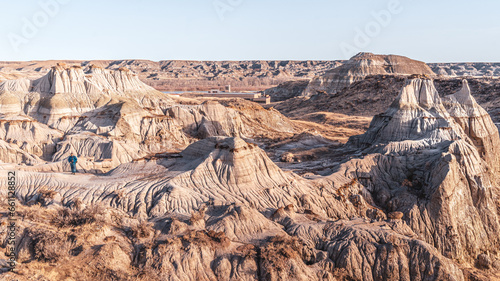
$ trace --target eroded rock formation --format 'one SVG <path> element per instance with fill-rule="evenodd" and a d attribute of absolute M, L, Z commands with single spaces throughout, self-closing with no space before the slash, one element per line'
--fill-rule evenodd
<path fill-rule="evenodd" d="M 408 81 L 398 98 L 384 114 L 376 116 L 366 134 L 350 138 L 350 145 L 363 148 L 363 154 L 370 154 L 361 159 L 351 160 L 337 173 L 348 174 L 360 180 L 370 193 L 367 199 L 388 212 L 401 211 L 404 215 L 404 219 L 420 239 L 434 246 L 444 255 L 450 258 L 472 264 L 477 256 L 483 253 L 494 252 L 499 242 L 498 186 L 495 173 L 498 163 L 495 157 L 485 152 L 488 146 L 499 141 L 498 131 L 487 114 L 475 102 L 468 89 L 466 81 L 463 89 L 456 94 L 447 97 L 445 103 L 439 98 L 431 80 L 416 79 Z"/>
<path fill-rule="evenodd" d="M 302 96 L 311 96 L 320 93 L 325 93 L 330 94 L 335 93 L 349 86 L 354 82 L 359 81 L 370 75 L 408 75 L 417 74 L 422 75 L 435 76 L 434 72 L 423 62 L 410 59 L 405 57 L 393 55 L 377 55 L 370 53 L 359 53 L 344 64 L 312 79 Z"/>
<path fill-rule="evenodd" d="M 82 280 L 101 278 L 159 280 L 464 280 L 472 279 L 489 280 L 499 277 L 500 265 L 498 249 L 500 242 L 499 192 L 497 175 L 499 134 L 489 115 L 475 102 L 465 82 L 458 93 L 441 99 L 431 80 L 422 77 L 407 80 L 399 95 L 385 113 L 376 116 L 365 134 L 353 137 L 339 151 L 344 159 L 332 168 L 330 175 L 307 179 L 279 168 L 264 151 L 244 137 L 261 133 L 267 126 L 265 119 L 280 125 L 282 133 L 293 129 L 282 116 L 271 110 L 266 111 L 229 102 L 188 105 L 172 104 L 154 116 L 155 109 L 134 110 L 143 100 L 107 104 L 89 112 L 68 129 L 64 140 L 60 141 L 52 163 L 31 166 L 1 165 L 3 169 L 18 169 L 18 198 L 23 204 L 17 251 L 23 262 L 19 270 L 31 277 L 34 265 L 45 270 L 36 277 L 59 276 L 75 278 L 77 270 Z M 86 151 L 101 158 L 130 156 L 147 149 L 166 152 L 172 143 L 182 141 L 189 145 L 179 153 L 166 153 L 147 158 L 118 160 L 117 167 L 104 175 L 49 173 L 63 169 L 61 161 L 71 150 Z M 329 142 L 319 136 L 304 134 L 290 140 L 304 142 Z M 149 128 L 165 132 L 164 138 L 150 139 Z M 132 143 L 139 144 L 138 151 L 129 151 Z M 249 122 L 252 113 L 258 121 Z M 44 215 L 34 218 L 33 211 Z"/>
<path fill-rule="evenodd" d="M 0 117 L 4 125 L 5 134 L 0 135 L 9 147 L 3 152 L 0 160 L 7 162 L 20 162 L 12 159 L 21 159 L 24 164 L 38 164 L 50 160 L 57 162 L 67 158 L 73 152 L 96 163 L 90 165 L 89 170 L 106 171 L 100 163 L 104 161 L 107 167 L 115 167 L 120 164 L 144 157 L 168 151 L 180 151 L 195 140 L 213 136 L 229 136 L 249 138 L 277 133 L 293 133 L 294 129 L 291 123 L 277 111 L 268 110 L 252 105 L 253 109 L 249 118 L 246 107 L 237 108 L 223 105 L 214 101 L 201 102 L 192 100 L 172 99 L 169 95 L 159 92 L 140 81 L 137 75 L 125 68 L 109 71 L 96 66 L 90 66 L 87 73 L 81 67 L 59 64 L 51 69 L 47 75 L 35 80 L 22 79 L 0 83 Z M 281 119 L 281 127 L 273 127 L 277 119 Z M 31 156 L 21 156 L 19 149 L 23 150 Z M 255 123 L 261 116 L 267 117 Z"/>

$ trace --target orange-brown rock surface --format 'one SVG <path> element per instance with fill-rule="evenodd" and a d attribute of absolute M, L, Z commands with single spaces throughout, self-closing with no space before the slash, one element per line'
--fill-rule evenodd
<path fill-rule="evenodd" d="M 47 76 L 35 80 L 12 82 L 0 84 L 1 110 L 4 126 L 0 131 L 2 154 L 0 169 L 17 171 L 18 226 L 15 251 L 19 261 L 17 273 L 2 273 L 3 279 L 94 280 L 423 280 L 495 280 L 500 274 L 500 214 L 498 177 L 499 133 L 489 115 L 475 100 L 465 81 L 459 92 L 441 98 L 431 79 L 408 77 L 396 98 L 384 113 L 375 116 L 366 132 L 341 145 L 319 133 L 305 132 L 296 135 L 299 126 L 276 111 L 238 100 L 200 101 L 170 97 L 141 84 L 136 76 L 124 69 L 113 72 L 96 68 L 87 73 L 79 68 L 58 65 Z M 334 158 L 321 175 L 303 176 L 281 168 L 263 148 L 280 152 L 291 151 L 298 147 L 311 147 Z M 67 157 L 72 151 L 81 156 L 81 174 L 64 173 Z M 282 155 L 287 162 L 309 161 L 294 150 L 292 155 Z M 304 117 L 311 120 L 335 118 L 332 114 L 318 113 Z M 2 241 L 6 241 L 7 225 L 5 215 L 0 226 Z M 6 210 L 6 189 L 2 189 L 0 206 Z M 6 187 L 8 178 L 2 177 L 0 184 Z M 8 257 L 0 256 L 4 266 Z"/>

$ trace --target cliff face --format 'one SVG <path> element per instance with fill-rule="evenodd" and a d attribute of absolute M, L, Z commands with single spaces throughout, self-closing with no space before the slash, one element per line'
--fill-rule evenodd
<path fill-rule="evenodd" d="M 471 95 L 471 91 L 467 80 L 463 80 L 463 84 L 462 89 L 453 95 L 445 96 L 443 102 L 449 113 L 461 127 L 476 147 L 482 158 L 484 158 L 487 163 L 489 163 L 494 175 L 498 176 L 500 167 L 500 156 L 497 151 L 500 144 L 498 137 L 498 129 L 494 124 L 489 114 L 476 102 L 475 98 Z"/>
<path fill-rule="evenodd" d="M 224 106 L 217 102 L 207 102 L 179 99 L 180 103 L 169 96 L 156 90 L 140 81 L 138 76 L 128 69 L 107 70 L 97 66 L 91 66 L 85 71 L 82 67 L 57 64 L 45 76 L 34 80 L 20 79 L 0 83 L 0 116 L 5 124 L 5 128 L 13 128 L 12 124 L 18 122 L 28 124 L 18 128 L 17 139 L 9 137 L 17 133 L 6 134 L 4 139 L 9 145 L 8 153 L 4 153 L 0 160 L 24 159 L 23 163 L 35 164 L 40 163 L 42 159 L 60 163 L 73 152 L 89 160 L 85 168 L 89 170 L 102 170 L 100 162 L 106 161 L 108 169 L 146 156 L 169 151 L 180 151 L 195 140 L 213 136 L 229 136 L 250 138 L 257 135 L 273 136 L 273 134 L 288 134 L 294 131 L 292 124 L 278 112 L 253 105 L 247 111 L 247 103 L 242 102 L 242 106 L 238 108 Z M 17 149 L 24 149 L 31 157 L 8 156 L 20 154 Z M 281 126 L 274 127 L 277 121 Z M 50 169 L 62 169 L 62 166 Z"/>
<path fill-rule="evenodd" d="M 325 93 L 330 94 L 335 93 L 349 86 L 353 83 L 361 80 L 370 75 L 409 75 L 416 74 L 434 76 L 434 73 L 425 63 L 400 56 L 392 55 L 377 55 L 369 53 L 360 53 L 349 60 L 342 65 L 312 79 L 302 96 L 311 96 L 317 93 Z"/>
<path fill-rule="evenodd" d="M 314 132 L 295 135 L 297 125 L 276 111 L 242 100 L 197 101 L 165 95 L 142 83 L 137 75 L 126 69 L 109 70 L 98 67 L 71 67 L 59 64 L 39 79 L 0 82 L 0 169 L 16 170 L 20 220 L 16 251 L 19 257 L 20 280 L 26 276 L 49 279 L 56 275 L 77 280 L 114 279 L 181 280 L 494 280 L 500 273 L 500 212 L 498 180 L 500 136 L 490 116 L 476 101 L 466 80 L 458 87 L 447 80 L 440 85 L 448 95 L 440 96 L 433 81 L 423 74 L 411 77 L 407 73 L 429 70 L 420 63 L 399 57 L 384 57 L 361 53 L 339 77 L 345 75 L 336 85 L 360 78 L 348 88 L 354 92 L 363 89 L 367 94 L 347 98 L 350 91 L 315 95 L 307 100 L 326 106 L 342 106 L 351 101 L 370 105 L 369 110 L 385 109 L 384 113 L 376 115 L 366 133 L 350 138 L 345 146 L 334 146 L 331 141 Z M 309 146 L 334 157 L 328 173 L 303 177 L 281 168 L 256 143 L 263 137 L 284 151 Z M 72 151 L 79 155 L 79 176 L 68 175 L 67 158 Z M 363 86 L 368 82 L 382 90 L 401 88 L 394 96 L 386 93 L 382 100 Z M 330 112 L 306 116 L 312 120 L 335 118 Z M 0 223 L 0 233 L 5 241 L 7 223 Z M 302 103 L 290 109 L 301 115 Z M 0 177 L 0 185 L 7 185 L 7 177 Z M 0 200 L 1 208 L 9 207 Z"/>
<path fill-rule="evenodd" d="M 369 199 L 385 210 L 403 212 L 403 218 L 418 236 L 435 247 L 445 256 L 473 264 L 477 256 L 492 251 L 500 242 L 498 235 L 500 224 L 497 199 L 500 191 L 497 185 L 497 177 L 498 162 L 497 157 L 486 151 L 498 151 L 499 136 L 498 131 L 490 118 L 471 96 L 466 81 L 461 92 L 446 97 L 445 102 L 438 96 L 431 80 L 409 80 L 397 99 L 385 113 L 375 117 L 366 134 L 350 138 L 350 144 L 356 147 L 362 147 L 369 156 L 346 164 L 353 177 L 363 178 L 362 182 L 370 192 Z M 490 237 L 485 239 L 479 237 Z"/>
<path fill-rule="evenodd" d="M 72 241 L 86 250 L 66 259 L 72 261 L 101 257 L 102 251 L 121 245 L 113 251 L 120 268 L 117 275 L 144 276 L 151 280 L 159 280 L 168 276 L 188 280 L 238 279 L 257 280 L 353 280 L 466 280 L 472 278 L 487 280 L 494 278 L 500 269 L 500 257 L 497 252 L 500 242 L 499 190 L 496 175 L 499 135 L 490 118 L 474 100 L 465 82 L 461 91 L 445 98 L 440 97 L 431 79 L 408 79 L 397 98 L 383 114 L 376 116 L 365 134 L 351 138 L 343 150 L 350 158 L 337 165 L 333 174 L 308 180 L 293 173 L 281 170 L 262 149 L 237 137 L 210 137 L 210 132 L 246 132 L 234 123 L 223 123 L 202 129 L 208 137 L 190 145 L 180 153 L 158 159 L 140 160 L 122 164 L 108 174 L 99 176 L 85 175 L 84 181 L 61 174 L 42 173 L 46 166 L 24 167 L 20 172 L 18 193 L 23 202 L 31 204 L 39 203 L 52 209 L 69 208 L 79 210 L 96 202 L 108 208 L 101 218 L 109 225 L 121 225 L 92 234 L 92 242 L 85 238 L 85 226 L 78 226 Z M 41 233 L 55 227 L 67 227 L 40 221 L 24 232 L 19 250 L 27 263 L 40 259 L 31 249 L 48 250 L 33 227 Z M 202 126 L 210 126 L 198 116 L 216 116 L 221 112 L 208 107 L 223 105 L 207 103 L 201 106 L 174 108 L 170 114 L 175 119 Z M 117 212 L 131 216 L 120 222 L 114 221 Z M 235 114 L 225 113 L 217 120 L 238 118 Z M 186 130 L 199 133 L 200 127 L 182 125 Z M 85 144 L 99 152 L 103 152 L 100 146 Z M 131 230 L 127 239 L 120 227 Z M 102 263 L 101 267 L 117 269 L 112 264 Z M 139 220 L 149 220 L 151 225 L 141 224 Z M 94 272 L 86 264 L 84 272 Z M 89 128 L 97 120 L 83 126 Z M 67 137 L 66 144 L 75 141 Z M 132 260 L 117 257 L 136 257 Z M 103 247 L 92 247 L 100 242 Z"/>

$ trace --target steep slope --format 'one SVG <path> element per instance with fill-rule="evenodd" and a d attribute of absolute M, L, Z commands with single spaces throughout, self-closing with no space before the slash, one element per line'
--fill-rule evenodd
<path fill-rule="evenodd" d="M 500 169 L 500 156 L 498 153 L 498 149 L 500 146 L 498 135 L 498 129 L 494 124 L 490 116 L 476 101 L 472 95 L 467 80 L 463 80 L 463 85 L 461 90 L 454 94 L 445 97 L 443 102 L 449 113 L 462 128 L 467 135 L 473 142 L 480 154 L 491 167 L 494 175 L 499 175 Z"/>
<path fill-rule="evenodd" d="M 39 157 L 56 162 L 64 160 L 72 152 L 86 159 L 85 169 L 96 171 L 108 171 L 102 168 L 103 160 L 110 169 L 133 160 L 160 153 L 182 150 L 195 140 L 213 136 L 226 136 L 252 138 L 256 136 L 293 133 L 293 125 L 276 111 L 266 110 L 250 103 L 238 108 L 228 108 L 216 102 L 201 102 L 194 100 L 173 99 L 169 95 L 159 92 L 140 81 L 137 75 L 127 69 L 122 68 L 112 71 L 95 66 L 88 66 L 88 72 L 79 66 L 68 66 L 61 63 L 51 68 L 46 75 L 33 81 L 22 79 L 0 83 L 0 114 L 7 127 L 16 120 L 29 120 L 33 126 L 42 127 L 34 131 L 24 127 L 25 133 L 15 140 L 21 143 L 29 143 L 23 148 L 35 158 Z M 47 138 L 40 134 L 41 130 L 47 133 L 52 141 L 49 148 Z M 252 108 L 251 116 L 247 116 L 246 105 Z M 261 119 L 260 114 L 265 117 L 259 122 L 254 122 L 253 118 Z M 62 170 L 63 165 L 52 165 Z M 29 160 L 31 165 L 38 162 Z M 16 149 L 9 149 L 13 154 Z M 17 158 L 10 158 L 6 156 L 4 160 Z"/>
<path fill-rule="evenodd" d="M 312 79 L 302 96 L 311 96 L 320 93 L 325 93 L 330 94 L 335 93 L 350 85 L 354 82 L 359 81 L 370 75 L 410 75 L 414 74 L 434 76 L 434 73 L 425 63 L 400 56 L 392 55 L 377 55 L 370 53 L 359 53 L 344 64 Z"/>
<path fill-rule="evenodd" d="M 40 173 L 27 173 L 21 177 L 19 194 L 28 199 L 40 186 L 42 181 L 44 186 L 54 188 L 68 201 L 81 198 L 90 203 L 97 199 L 104 200 L 110 192 L 122 189 L 129 203 L 120 206 L 129 212 L 139 212 L 146 216 L 174 212 L 188 214 L 202 205 L 211 202 L 232 202 L 255 207 L 262 211 L 268 208 L 297 204 L 301 194 L 311 193 L 311 187 L 305 183 L 299 184 L 300 178 L 295 175 L 281 171 L 267 156 L 264 152 L 255 145 L 247 143 L 239 138 L 211 137 L 192 144 L 181 153 L 178 158 L 166 159 L 160 162 L 161 166 L 141 162 L 122 165 L 108 174 L 93 179 L 93 188 L 89 189 L 85 182 L 75 182 L 65 176 Z M 43 170 L 43 166 L 23 168 L 28 171 Z M 130 169 L 140 176 L 130 176 Z M 155 173 L 149 176 L 155 169 L 159 170 Z"/>
<path fill-rule="evenodd" d="M 139 261 L 140 266 L 151 267 L 150 273 L 178 276 L 186 280 L 211 280 L 223 272 L 240 276 L 249 273 L 243 268 L 220 265 L 221 255 L 229 259 L 237 258 L 242 248 L 235 249 L 241 245 L 260 248 L 260 256 L 246 256 L 252 262 L 259 261 L 248 280 L 266 279 L 275 280 L 285 279 L 334 280 L 335 276 L 344 276 L 359 280 L 377 280 L 384 276 L 393 276 L 396 280 L 408 278 L 412 275 L 429 276 L 430 280 L 463 280 L 463 273 L 459 265 L 444 256 L 430 244 L 419 240 L 419 232 L 414 232 L 403 222 L 396 218 L 385 222 L 386 214 L 372 205 L 369 198 L 363 200 L 363 186 L 342 176 L 334 175 L 335 183 L 331 185 L 329 177 L 318 182 L 305 180 L 291 173 L 283 172 L 257 147 L 238 138 L 211 137 L 195 143 L 178 155 L 155 162 L 140 161 L 121 165 L 106 175 L 73 177 L 66 175 L 37 172 L 35 167 L 27 167 L 19 173 L 18 196 L 24 203 L 33 204 L 37 202 L 56 210 L 64 207 L 81 208 L 97 204 L 122 210 L 139 219 L 150 219 L 158 223 L 153 252 L 139 247 L 145 256 Z M 132 270 L 139 264 L 128 261 L 123 264 L 124 270 Z M 178 241 L 190 246 L 193 251 L 178 247 Z M 135 253 L 132 246 L 123 246 L 124 252 Z M 412 267 L 420 262 L 431 267 Z M 21 248 L 28 252 L 31 245 L 27 243 Z M 106 235 L 123 236 L 109 230 Z M 214 250 L 219 246 L 227 250 L 220 252 Z M 182 263 L 184 267 L 172 267 L 177 263 Z M 122 223 L 131 224 L 133 220 L 127 219 Z M 396 267 L 401 268 L 396 272 L 389 269 Z M 90 253 L 82 252 L 81 259 Z M 166 254 L 169 260 L 162 259 Z"/>
<path fill-rule="evenodd" d="M 210 102 L 194 105 L 171 105 L 156 115 L 156 110 L 140 106 L 140 100 L 113 101 L 85 113 L 67 132 L 65 139 L 57 143 L 54 163 L 32 166 L 0 165 L 0 169 L 18 170 L 16 193 L 22 205 L 17 252 L 22 262 L 20 268 L 24 275 L 11 275 L 20 280 L 25 276 L 75 278 L 80 280 L 140 278 L 144 280 L 438 280 L 493 280 L 500 271 L 500 257 L 497 250 L 500 244 L 499 191 L 495 177 L 497 162 L 499 135 L 491 119 L 475 101 L 465 82 L 461 91 L 441 99 L 431 79 L 409 79 L 387 111 L 375 117 L 366 133 L 352 138 L 339 151 L 343 152 L 343 162 L 335 165 L 332 175 L 308 180 L 280 169 L 261 148 L 241 138 L 268 130 L 267 118 L 287 130 L 287 120 L 274 112 L 232 101 Z M 103 175 L 82 174 L 77 176 L 60 173 L 66 162 L 59 162 L 73 149 L 101 159 L 117 158 L 116 168 Z M 139 157 L 144 150 L 163 150 L 177 142 L 190 142 L 198 137 L 205 138 L 191 144 L 180 153 L 164 153 L 131 161 L 131 154 Z M 320 136 L 302 134 L 291 140 L 303 143 L 325 141 Z M 27 157 L 18 148 L 9 156 L 18 158 Z M 0 234 L 7 235 L 6 223 L 1 222 Z M 250 116 L 255 116 L 260 128 L 250 121 Z M 7 186 L 7 177 L 2 177 L 0 183 Z M 22 116 L 9 112 L 9 118 Z M 0 191 L 5 197 L 7 189 Z"/>
<path fill-rule="evenodd" d="M 489 252 L 493 256 L 500 242 L 498 235 L 500 224 L 497 201 L 499 192 L 493 173 L 498 167 L 497 159 L 486 152 L 486 148 L 499 141 L 498 131 L 487 114 L 475 103 L 467 90 L 466 82 L 462 91 L 447 98 L 448 113 L 431 80 L 414 79 L 407 82 L 397 99 L 385 113 L 375 116 L 366 134 L 350 138 L 349 146 L 361 148 L 365 157 L 347 162 L 331 178 L 336 178 L 340 175 L 348 175 L 359 180 L 369 193 L 366 200 L 389 212 L 399 211 L 403 213 L 403 218 L 417 235 L 421 239 L 436 247 L 443 255 L 467 263 L 474 264 L 476 257 Z M 498 155 L 498 145 L 494 150 Z"/>

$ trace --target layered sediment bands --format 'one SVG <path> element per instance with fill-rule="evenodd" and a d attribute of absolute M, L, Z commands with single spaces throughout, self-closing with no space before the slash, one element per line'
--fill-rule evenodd
<path fill-rule="evenodd" d="M 95 276 L 95 263 L 101 264 L 100 270 L 111 276 L 130 276 L 152 280 L 173 279 L 182 280 L 466 280 L 471 276 L 480 280 L 493 280 L 500 270 L 499 248 L 500 244 L 499 191 L 494 176 L 498 137 L 491 120 L 475 102 L 465 84 L 462 92 L 440 99 L 431 79 L 408 79 L 397 98 L 383 114 L 375 117 L 366 133 L 352 138 L 339 151 L 345 159 L 331 167 L 332 174 L 323 177 L 316 175 L 310 180 L 279 168 L 264 151 L 245 137 L 268 133 L 286 133 L 294 128 L 287 119 L 272 110 L 246 106 L 246 102 L 225 101 L 186 105 L 173 104 L 163 108 L 146 108 L 136 99 L 113 99 L 77 118 L 60 141 L 52 163 L 33 166 L 0 165 L 0 169 L 17 168 L 17 198 L 41 214 L 54 210 L 56 217 L 33 216 L 23 210 L 22 228 L 18 252 L 24 269 L 36 264 L 38 272 L 49 267 L 58 274 L 76 271 L 65 265 L 80 262 L 82 276 Z M 103 175 L 58 173 L 68 164 L 64 160 L 72 150 L 81 155 L 79 169 L 91 169 L 87 158 L 98 158 L 94 165 L 110 165 L 112 170 Z M 49 252 L 51 248 L 38 241 L 50 241 L 68 253 L 55 268 L 32 251 Z M 283 140 L 282 147 L 290 142 L 317 143 L 323 140 L 318 136 L 305 134 Z M 29 162 L 30 155 L 15 149 L 1 159 Z M 186 147 L 179 153 L 164 150 L 184 143 Z M 92 208 L 99 205 L 108 209 L 105 213 L 96 215 Z M 0 146 L 11 149 L 14 143 L 0 142 Z M 146 151 L 163 153 L 142 158 Z M 274 130 L 266 118 L 281 126 Z M 0 224 L 0 233 L 7 233 L 5 224 Z M 7 185 L 7 177 L 0 178 L 0 185 Z M 53 240 L 42 240 L 44 232 Z M 104 257 L 112 257 L 113 263 L 105 261 Z"/>
<path fill-rule="evenodd" d="M 56 150 L 56 145 L 63 137 L 63 132 L 51 128 L 28 117 L 5 117 L 5 119 L 0 120 L 0 139 L 11 145 L 11 149 L 20 150 L 32 156 L 24 159 L 30 160 L 26 162 L 9 161 L 7 158 L 9 153 L 5 153 L 3 157 L 0 160 L 7 163 L 26 163 L 35 164 L 40 161 L 34 161 L 34 159 L 49 161 L 52 155 Z"/>
<path fill-rule="evenodd" d="M 369 53 L 359 53 L 344 64 L 327 72 L 323 75 L 313 78 L 304 92 L 302 96 L 311 96 L 320 93 L 325 93 L 330 94 L 335 93 L 347 87 L 353 83 L 361 80 L 370 75 L 410 75 L 415 74 L 422 75 L 435 76 L 435 74 L 425 63 L 400 56 L 392 55 L 377 55 Z"/>
<path fill-rule="evenodd" d="M 276 111 L 263 109 L 250 103 L 240 108 L 231 108 L 214 101 L 201 102 L 194 100 L 177 99 L 183 104 L 176 103 L 169 95 L 157 91 L 140 81 L 136 74 L 125 68 L 109 71 L 96 66 L 89 66 L 85 73 L 82 67 L 59 64 L 51 68 L 47 75 L 32 81 L 22 79 L 13 81 L 7 81 L 0 84 L 0 115 L 7 125 L 17 120 L 29 120 L 38 126 L 43 125 L 49 136 L 55 135 L 50 130 L 59 132 L 48 147 L 46 138 L 36 130 L 23 129 L 25 133 L 18 136 L 17 141 L 27 143 L 26 152 L 46 160 L 61 161 L 72 152 L 92 160 L 109 162 L 113 168 L 120 164 L 152 155 L 174 151 L 178 152 L 197 140 L 213 136 L 223 136 L 251 138 L 257 136 L 290 133 L 294 131 L 293 124 Z M 251 112 L 243 109 L 250 104 Z"/>
<path fill-rule="evenodd" d="M 178 120 L 179 124 L 185 132 L 194 137 L 204 138 L 214 136 L 229 136 L 240 137 L 249 135 L 239 113 L 232 109 L 227 108 L 216 102 L 207 102 L 196 106 L 175 106 L 168 109 L 167 113 L 172 119 Z"/>
<path fill-rule="evenodd" d="M 217 203 L 230 202 L 251 206 L 261 210 L 278 206 L 285 206 L 289 204 L 297 203 L 297 198 L 307 190 L 312 190 L 308 185 L 300 186 L 298 182 L 295 182 L 296 176 L 284 173 L 255 145 L 249 144 L 238 138 L 229 138 L 213 137 L 193 144 L 181 153 L 182 161 L 178 161 L 175 165 L 185 171 L 178 174 L 169 181 L 167 187 L 167 192 L 158 198 L 157 204 L 151 212 L 159 214 L 168 210 L 175 210 L 188 213 L 202 203 L 211 201 Z M 186 193 L 191 195 L 186 197 Z"/>
<path fill-rule="evenodd" d="M 301 177 L 281 171 L 256 145 L 247 143 L 239 138 L 212 137 L 192 144 L 180 154 L 180 158 L 165 159 L 159 163 L 163 165 L 133 163 L 122 165 L 106 176 L 95 177 L 93 187 L 89 189 L 85 182 L 71 182 L 71 178 L 64 176 L 60 178 L 41 173 L 25 174 L 21 177 L 23 187 L 20 192 L 26 199 L 37 190 L 41 183 L 55 189 L 67 200 L 71 201 L 78 197 L 89 203 L 104 200 L 116 189 L 122 189 L 125 203 L 119 205 L 126 211 L 146 216 L 159 215 L 169 212 L 188 214 L 203 204 L 223 204 L 230 202 L 254 207 L 259 210 L 292 204 L 298 204 L 303 195 L 312 193 L 312 187 L 306 183 L 299 183 Z M 87 146 L 98 155 L 107 151 L 102 149 L 101 145 L 112 145 L 105 143 L 100 143 L 94 138 L 86 137 L 82 144 Z M 129 183 L 130 170 L 137 170 L 139 176 L 134 181 Z M 320 198 L 314 198 L 308 203 L 326 207 L 326 201 L 319 202 Z M 61 152 L 66 154 L 68 149 L 62 148 Z M 26 170 L 36 170 L 35 166 Z M 107 203 L 115 204 L 112 200 Z M 63 156 L 55 154 L 59 158 Z"/>
<path fill-rule="evenodd" d="M 248 90 L 262 90 L 276 85 L 283 82 L 298 79 L 308 79 L 340 65 L 342 61 L 266 61 L 262 60 L 252 61 L 163 61 L 130 60 L 105 61 L 42 61 L 20 62 L 0 62 L 0 81 L 6 79 L 15 79 L 19 77 L 37 78 L 51 71 L 51 66 L 57 63 L 63 63 L 80 66 L 85 71 L 96 66 L 109 70 L 118 70 L 125 67 L 138 74 L 141 81 L 162 91 L 204 91 L 230 84 L 235 91 Z"/>
<path fill-rule="evenodd" d="M 500 77 L 500 63 L 488 63 L 480 62 L 478 63 L 435 63 L 429 64 L 433 71 L 439 75 L 455 77 L 462 77 L 466 76 L 471 77 Z"/>
<path fill-rule="evenodd" d="M 77 179 L 68 175 L 35 172 L 29 167 L 19 173 L 19 196 L 25 202 L 36 202 L 46 189 L 55 191 L 54 199 L 45 199 L 44 204 L 55 208 L 77 204 L 102 204 L 125 211 L 139 219 L 173 217 L 169 228 L 165 228 L 170 242 L 159 248 L 174 246 L 172 239 L 204 239 L 202 233 L 185 235 L 191 231 L 204 229 L 225 247 L 251 243 L 260 247 L 261 257 L 250 258 L 247 262 L 257 262 L 261 277 L 250 274 L 250 279 L 307 278 L 311 280 L 335 280 L 334 276 L 348 276 L 356 280 L 376 280 L 389 275 L 399 280 L 412 275 L 427 276 L 432 280 L 464 280 L 458 265 L 442 255 L 429 244 L 420 240 L 426 237 L 397 218 L 385 223 L 386 214 L 377 207 L 370 188 L 349 179 L 351 173 L 361 173 L 364 167 L 373 169 L 363 174 L 374 173 L 374 167 L 384 166 L 384 156 L 374 155 L 371 163 L 364 159 L 356 160 L 359 164 L 353 170 L 353 162 L 345 163 L 351 172 L 342 172 L 348 177 L 337 175 L 318 181 L 307 181 L 293 174 L 281 171 L 260 148 L 238 138 L 212 137 L 194 143 L 177 156 L 153 162 L 141 161 L 121 165 L 108 174 L 101 176 L 83 175 Z M 222 265 L 204 269 L 207 275 L 199 275 L 200 266 L 219 264 L 220 254 L 212 246 L 193 244 L 191 248 L 206 247 L 202 255 L 208 260 L 202 261 L 192 257 L 194 253 L 178 249 L 172 260 L 160 262 L 165 266 L 158 266 L 162 255 L 151 254 L 143 261 L 159 274 L 184 274 L 186 270 L 194 270 L 191 278 L 210 279 L 212 275 L 227 274 L 232 271 Z M 171 263 L 185 262 L 185 269 L 175 269 Z M 234 259 L 238 254 L 229 249 L 227 259 Z M 237 267 L 234 274 L 238 276 L 246 272 Z M 187 223 L 177 221 L 183 217 L 190 217 Z M 380 179 L 390 185 L 387 174 Z M 429 265 L 424 267 L 411 266 L 421 263 Z M 335 185 L 328 184 L 335 177 Z M 401 210 L 396 203 L 394 210 Z M 391 271 L 395 266 L 400 270 Z"/>
<path fill-rule="evenodd" d="M 166 106 L 174 103 L 165 95 L 142 83 L 135 74 L 126 69 L 121 69 L 111 72 L 95 67 L 91 68 L 89 73 L 86 75 L 80 67 L 68 67 L 58 65 L 51 70 L 47 75 L 37 80 L 33 81 L 33 92 L 40 93 L 39 102 L 39 106 L 36 117 L 42 122 L 46 123 L 52 126 L 58 126 L 59 119 L 75 116 L 80 116 L 87 112 L 100 107 L 108 103 L 125 102 L 135 103 L 141 107 L 149 107 L 157 109 L 160 113 Z"/>
<path fill-rule="evenodd" d="M 0 95 L 0 112 L 4 115 L 11 115 L 20 114 L 22 111 L 22 103 L 18 96 L 15 95 L 9 92 L 6 92 Z"/>
<path fill-rule="evenodd" d="M 1 83 L 0 84 L 0 93 L 13 92 L 22 93 L 26 93 L 30 91 L 30 88 L 32 83 L 30 80 L 23 78 L 19 78 L 21 79 L 13 80 L 7 80 Z"/>
<path fill-rule="evenodd" d="M 448 261 L 437 251 L 431 246 L 419 240 L 404 223 L 397 221 L 369 224 L 361 220 L 355 220 L 326 224 L 324 230 L 324 237 L 325 241 L 322 247 L 338 268 L 345 268 L 351 278 L 355 280 L 464 280 L 463 274 L 459 266 Z"/>
<path fill-rule="evenodd" d="M 483 110 L 472 102 L 472 98 L 466 90 L 448 98 L 448 112 L 435 91 L 430 80 L 409 80 L 399 96 L 387 112 L 375 118 L 366 134 L 351 138 L 350 145 L 361 146 L 368 155 L 362 159 L 347 162 L 337 173 L 360 179 L 369 192 L 367 199 L 388 212 L 400 211 L 404 214 L 403 218 L 419 237 L 435 247 L 445 256 L 464 262 L 473 264 L 476 257 L 480 254 L 489 252 L 498 247 L 500 240 L 498 234 L 500 225 L 496 199 L 499 193 L 490 170 L 497 165 L 491 158 L 482 157 L 481 147 L 466 134 L 472 130 L 460 124 L 460 118 L 466 119 L 483 116 L 479 124 L 483 124 L 485 138 L 498 139 L 498 132 L 489 134 L 487 128 L 495 128 L 489 116 L 480 114 Z M 456 102 L 458 98 L 463 100 L 465 108 L 468 99 L 470 108 L 459 113 Z"/>
<path fill-rule="evenodd" d="M 500 140 L 498 130 L 492 121 L 490 116 L 475 100 L 471 93 L 467 80 L 463 80 L 463 85 L 461 90 L 454 94 L 445 97 L 443 102 L 450 114 L 461 127 L 477 148 L 481 156 L 490 166 L 494 175 L 498 176 L 500 172 L 500 156 L 498 152 L 500 145 Z"/>
<path fill-rule="evenodd" d="M 366 134 L 353 137 L 351 141 L 361 145 L 387 144 L 390 142 L 404 142 L 395 148 L 395 152 L 405 152 L 404 146 L 418 145 L 418 147 L 431 145 L 437 142 L 441 142 L 445 140 L 455 140 L 464 132 L 458 128 L 453 128 L 455 123 L 443 105 L 431 80 L 427 80 L 415 79 L 408 82 L 403 88 L 400 94 L 385 113 L 377 115 L 373 118 L 371 125 Z"/>

